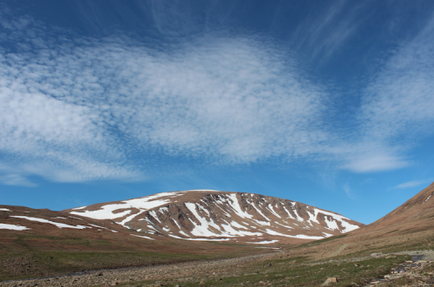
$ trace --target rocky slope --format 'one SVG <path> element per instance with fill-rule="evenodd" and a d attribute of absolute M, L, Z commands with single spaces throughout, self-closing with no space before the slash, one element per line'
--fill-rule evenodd
<path fill-rule="evenodd" d="M 351 231 L 363 225 L 341 215 L 297 202 L 278 198 L 249 193 L 224 192 L 209 190 L 189 190 L 161 193 L 144 197 L 115 202 L 103 203 L 66 210 L 72 215 L 91 218 L 95 220 L 111 220 L 124 227 L 145 234 L 151 234 L 171 238 L 194 240 L 210 240 L 258 243 L 296 243 L 308 240 L 316 240 Z"/>

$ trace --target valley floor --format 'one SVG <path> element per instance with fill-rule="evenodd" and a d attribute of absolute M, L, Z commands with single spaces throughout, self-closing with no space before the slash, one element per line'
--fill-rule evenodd
<path fill-rule="evenodd" d="M 349 257 L 324 261 L 310 261 L 302 257 L 294 258 L 283 252 L 248 256 L 236 258 L 210 261 L 191 262 L 148 267 L 93 271 L 80 275 L 0 282 L 0 287 L 25 286 L 166 286 L 294 286 L 323 286 L 327 278 L 336 278 L 339 283 L 330 283 L 326 286 L 434 286 L 434 251 L 407 251 L 391 254 L 374 253 L 369 256 L 353 258 Z"/>

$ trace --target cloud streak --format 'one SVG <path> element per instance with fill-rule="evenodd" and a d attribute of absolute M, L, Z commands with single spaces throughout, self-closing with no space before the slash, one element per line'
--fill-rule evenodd
<path fill-rule="evenodd" d="M 318 152 L 318 144 L 326 139 L 326 134 L 319 129 L 323 94 L 320 89 L 301 76 L 294 66 L 282 57 L 275 48 L 247 38 L 231 38 L 211 37 L 158 50 L 124 38 L 110 37 L 102 40 L 82 39 L 76 43 L 65 41 L 53 48 L 47 48 L 53 39 L 40 37 L 34 30 L 35 36 L 28 45 L 38 45 L 28 52 L 25 44 L 13 53 L 3 52 L 0 59 L 2 66 L 0 88 L 1 117 L 0 151 L 8 157 L 21 159 L 6 161 L 9 165 L 22 170 L 22 175 L 32 173 L 57 181 L 78 181 L 102 178 L 138 178 L 143 175 L 144 166 L 136 166 L 130 161 L 139 154 L 146 166 L 146 155 L 158 152 L 171 156 L 192 157 L 208 162 L 231 164 L 238 163 L 244 164 L 282 155 L 289 161 Z M 19 31 L 30 28 L 23 24 L 8 26 Z"/>
<path fill-rule="evenodd" d="M 357 129 L 351 140 L 358 140 L 351 143 L 349 149 L 355 153 L 347 155 L 347 163 L 342 167 L 357 172 L 369 172 L 402 168 L 411 164 L 406 153 L 417 145 L 420 139 L 424 139 L 433 135 L 434 115 L 431 110 L 434 106 L 434 42 L 430 36 L 434 31 L 434 14 L 427 23 L 424 29 L 409 42 L 401 45 L 391 57 L 385 63 L 382 69 L 373 77 L 364 90 L 361 104 L 357 117 Z"/>
<path fill-rule="evenodd" d="M 215 35 L 210 34 L 175 44 L 143 43 L 120 35 L 97 39 L 80 37 L 66 31 L 52 32 L 28 17 L 2 20 L 3 31 L 0 35 L 0 40 L 11 46 L 0 50 L 0 153 L 3 165 L 0 169 L 0 182 L 11 185 L 20 184 L 30 186 L 29 175 L 37 175 L 52 181 L 72 182 L 102 179 L 141 180 L 152 167 L 151 157 L 156 154 L 185 159 L 193 158 L 203 164 L 249 164 L 279 157 L 284 163 L 299 160 L 328 160 L 339 163 L 341 168 L 360 173 L 403 168 L 411 163 L 406 154 L 413 141 L 403 138 L 404 133 L 414 136 L 432 135 L 434 79 L 433 42 L 429 36 L 433 33 L 434 21 L 429 22 L 424 30 L 411 41 L 400 47 L 362 91 L 361 106 L 353 121 L 346 124 L 346 132 L 333 129 L 328 120 L 335 112 L 326 109 L 330 97 L 322 86 L 307 78 L 294 62 L 294 57 L 266 39 Z M 332 53 L 351 37 L 356 28 L 352 25 L 340 40 L 320 45 L 314 55 L 324 48 Z M 335 7 L 322 26 L 312 26 L 313 34 L 319 34 L 334 23 L 335 14 L 342 13 L 341 8 Z M 343 25 L 338 25 L 336 31 L 341 31 Z"/>
<path fill-rule="evenodd" d="M 422 181 L 411 181 L 400 184 L 392 188 L 397 189 L 402 189 L 414 187 L 424 184 L 428 182 L 429 181 L 426 180 Z"/>

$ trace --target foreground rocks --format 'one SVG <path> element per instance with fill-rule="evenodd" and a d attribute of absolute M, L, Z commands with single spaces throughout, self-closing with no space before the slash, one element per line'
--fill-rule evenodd
<path fill-rule="evenodd" d="M 382 254 L 376 253 L 375 256 L 385 256 L 386 258 L 391 256 L 404 254 L 412 256 L 413 260 L 407 261 L 396 268 L 393 268 L 391 273 L 383 277 L 385 278 L 374 279 L 369 282 L 365 287 L 403 286 L 407 287 L 420 286 L 427 287 L 434 286 L 434 251 L 411 251 L 409 252 L 402 252 L 391 254 Z"/>
<path fill-rule="evenodd" d="M 223 278 L 229 276 L 234 276 L 237 268 L 243 264 L 268 257 L 271 254 L 261 254 L 237 258 L 211 261 L 190 262 L 150 267 L 144 267 L 94 271 L 74 275 L 24 280 L 16 280 L 4 282 L 0 282 L 0 287 L 31 287 L 36 286 L 40 287 L 91 286 L 102 286 L 106 287 L 121 284 L 145 281 L 151 281 L 155 282 L 150 286 L 164 286 L 160 281 L 172 279 L 178 282 L 180 287 L 185 282 L 197 281 L 198 286 L 205 277 L 217 277 Z"/>
<path fill-rule="evenodd" d="M 423 287 L 434 286 L 434 251 L 408 251 L 392 254 L 374 253 L 369 256 L 349 258 L 324 262 L 297 263 L 297 260 L 281 262 L 271 260 L 284 257 L 284 253 L 276 254 L 263 254 L 231 259 L 185 263 L 148 267 L 93 271 L 78 275 L 5 282 L 0 283 L 0 287 L 25 286 L 114 286 L 118 285 L 127 286 L 185 286 L 186 284 L 196 286 L 205 286 L 205 282 L 212 280 L 215 282 L 221 280 L 226 283 L 231 278 L 238 278 L 260 273 L 245 273 L 247 272 L 256 272 L 248 266 L 259 266 L 261 278 L 250 281 L 245 281 L 235 284 L 231 283 L 226 286 L 288 286 L 288 280 L 315 272 L 305 268 L 305 274 L 294 274 L 286 278 L 282 275 L 276 275 L 271 279 L 273 273 L 280 272 L 298 264 L 302 266 L 314 266 L 319 264 L 330 263 L 334 266 L 338 266 L 349 263 L 357 268 L 365 268 L 370 266 L 362 266 L 362 261 L 371 258 L 382 258 L 394 260 L 400 255 L 411 255 L 412 259 L 394 267 L 390 273 L 378 278 L 365 277 L 367 279 L 356 279 L 349 286 L 363 286 L 367 287 L 384 286 L 425 286 Z M 317 284 L 317 286 L 335 286 L 341 284 L 342 277 L 337 276 L 330 272 L 326 281 Z M 328 268 L 320 268 L 326 272 Z M 293 286 L 302 286 L 298 284 Z"/>

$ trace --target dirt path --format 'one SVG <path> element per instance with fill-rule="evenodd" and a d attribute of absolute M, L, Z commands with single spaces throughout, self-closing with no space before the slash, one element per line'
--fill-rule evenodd
<path fill-rule="evenodd" d="M 241 265 L 250 262 L 263 259 L 269 256 L 275 255 L 275 253 L 254 255 L 237 258 L 220 260 L 191 262 L 149 267 L 130 268 L 109 270 L 93 271 L 83 275 L 75 275 L 25 280 L 17 280 L 4 282 L 0 282 L 0 287 L 13 287 L 18 286 L 22 287 L 33 286 L 101 286 L 114 286 L 120 283 L 124 283 L 151 280 L 160 280 L 175 279 L 181 283 L 187 281 L 200 281 L 205 278 L 214 277 L 221 277 L 232 276 L 236 273 L 238 269 L 241 270 Z"/>
<path fill-rule="evenodd" d="M 349 245 L 347 244 L 343 244 L 339 249 L 332 253 L 330 257 L 338 256 L 340 253 L 341 252 Z"/>

